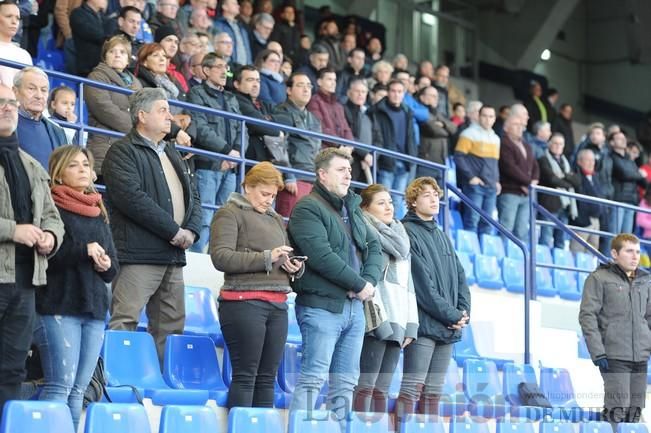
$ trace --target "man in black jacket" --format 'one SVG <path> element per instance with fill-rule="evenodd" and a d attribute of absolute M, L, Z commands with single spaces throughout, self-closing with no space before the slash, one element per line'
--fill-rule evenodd
<path fill-rule="evenodd" d="M 82 5 L 71 12 L 70 20 L 76 55 L 76 74 L 81 76 L 86 77 L 100 61 L 101 48 L 107 36 L 105 29 L 106 21 L 104 13 L 107 6 L 107 0 L 86 0 Z"/>
<path fill-rule="evenodd" d="M 369 115 L 369 110 L 366 105 L 369 89 L 366 81 L 362 78 L 355 78 L 350 82 L 347 94 L 347 100 L 344 105 L 344 111 L 347 121 L 351 128 L 355 141 L 365 144 L 378 146 L 382 146 L 380 135 L 373 137 L 373 122 Z M 355 148 L 352 154 L 353 158 L 352 171 L 353 180 L 368 183 L 373 183 L 372 174 L 369 178 L 370 171 L 374 161 L 373 154 L 360 148 Z"/>
<path fill-rule="evenodd" d="M 198 195 L 192 184 L 189 171 L 178 151 L 162 138 L 170 132 L 173 118 L 164 92 L 156 88 L 146 88 L 130 96 L 130 111 L 134 126 L 127 136 L 110 147 L 102 167 L 107 188 L 111 212 L 111 225 L 121 270 L 113 283 L 112 314 L 109 329 L 135 330 L 141 309 L 146 305 L 149 327 L 157 346 L 159 359 L 162 365 L 166 336 L 183 332 L 185 319 L 183 267 L 186 263 L 185 251 L 194 243 L 201 229 L 201 206 Z"/>
<path fill-rule="evenodd" d="M 595 172 L 595 157 L 593 151 L 589 149 L 583 149 L 577 153 L 577 171 L 580 177 L 581 183 L 578 193 L 599 198 L 604 198 L 605 193 L 598 177 Z M 577 200 L 577 217 L 570 222 L 573 225 L 596 231 L 601 230 L 600 218 L 603 213 L 602 206 L 598 204 Z M 579 236 L 585 240 L 597 250 L 599 247 L 599 236 L 594 234 L 578 232 Z M 575 252 L 583 252 L 587 250 L 576 241 L 572 240 L 570 244 L 571 251 Z"/>
<path fill-rule="evenodd" d="M 613 200 L 618 202 L 637 206 L 639 202 L 638 185 L 646 186 L 646 174 L 642 169 L 638 168 L 634 160 L 630 158 L 627 149 L 627 137 L 621 132 L 615 132 L 609 137 L 609 141 L 612 151 L 611 153 L 612 165 Z M 632 233 L 634 226 L 634 221 L 635 211 L 621 208 L 612 211 L 611 219 L 614 224 L 610 229 L 615 233 Z"/>

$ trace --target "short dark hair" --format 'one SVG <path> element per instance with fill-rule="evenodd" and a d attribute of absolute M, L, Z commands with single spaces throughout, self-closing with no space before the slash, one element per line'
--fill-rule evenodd
<path fill-rule="evenodd" d="M 1 1 L 0 2 L 0 7 L 7 5 L 13 5 L 18 7 L 18 3 L 16 1 L 12 0 L 3 0 Z"/>
<path fill-rule="evenodd" d="M 314 43 L 310 49 L 310 55 L 315 54 L 329 54 L 329 52 L 327 48 L 324 44 L 320 43 L 316 42 L 318 43 Z"/>
<path fill-rule="evenodd" d="M 362 48 L 358 47 L 356 47 L 349 51 L 347 58 L 348 57 L 353 57 L 354 53 L 356 52 L 360 52 L 365 55 L 366 55 L 366 51 Z"/>
<path fill-rule="evenodd" d="M 119 13 L 119 17 L 125 19 L 128 13 L 131 12 L 136 13 L 142 17 L 142 12 L 137 8 L 133 6 L 125 6 L 121 8 Z"/>
<path fill-rule="evenodd" d="M 559 108 L 559 111 L 561 111 L 568 107 L 572 108 L 572 105 L 568 103 L 562 103 Z"/>
<path fill-rule="evenodd" d="M 465 108 L 465 105 L 463 103 L 459 102 L 455 102 L 453 105 L 453 111 L 457 109 L 460 105 L 461 106 Z"/>
<path fill-rule="evenodd" d="M 398 84 L 406 90 L 403 82 L 397 79 L 393 78 L 394 79 L 391 79 L 387 85 L 387 90 L 389 90 L 391 86 Z"/>
<path fill-rule="evenodd" d="M 258 70 L 255 66 L 251 65 L 243 65 L 235 70 L 233 81 L 235 81 L 240 82 L 243 74 L 243 72 L 248 71 L 258 71 Z"/>
<path fill-rule="evenodd" d="M 395 68 L 392 74 L 392 77 L 396 78 L 399 75 L 397 74 L 405 73 L 409 75 L 411 75 L 408 70 L 397 68 Z"/>
<path fill-rule="evenodd" d="M 223 56 L 214 52 L 209 52 L 211 53 L 206 54 L 203 59 L 201 64 L 203 69 L 203 67 L 210 67 L 214 65 L 216 60 L 220 59 L 224 61 L 228 60 Z"/>
<path fill-rule="evenodd" d="M 495 112 L 495 107 L 492 106 L 488 104 L 483 104 L 479 110 L 479 114 L 481 114 L 483 110 L 488 109 L 493 109 Z"/>
<path fill-rule="evenodd" d="M 358 84 L 362 84 L 363 85 L 368 89 L 368 83 L 366 79 L 357 77 L 352 79 L 351 79 L 349 83 L 348 84 L 348 89 L 351 89 L 354 85 Z"/>
<path fill-rule="evenodd" d="M 328 73 L 332 73 L 336 75 L 336 70 L 332 67 L 325 67 L 321 69 L 320 69 L 317 74 L 317 78 L 320 79 L 324 77 L 324 75 Z"/>
<path fill-rule="evenodd" d="M 375 93 L 379 91 L 388 91 L 388 86 L 385 84 L 380 83 L 376 83 L 371 90 L 374 94 Z"/>
<path fill-rule="evenodd" d="M 296 71 L 298 72 L 293 72 L 288 79 L 286 84 L 287 88 L 289 88 L 293 87 L 295 78 L 299 76 L 304 76 L 308 78 L 309 80 L 309 76 L 304 72 Z"/>

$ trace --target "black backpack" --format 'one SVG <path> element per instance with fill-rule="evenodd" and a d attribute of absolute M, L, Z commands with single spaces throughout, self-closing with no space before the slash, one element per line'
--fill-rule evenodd
<path fill-rule="evenodd" d="M 93 402 L 97 402 L 101 400 L 103 395 L 107 402 L 112 402 L 109 394 L 106 388 L 107 382 L 104 367 L 103 359 L 100 355 L 94 373 L 84 394 L 83 405 L 84 408 Z M 143 398 L 139 390 L 135 387 L 131 385 L 119 385 L 116 387 L 127 387 L 132 390 L 138 403 L 143 405 Z"/>
<path fill-rule="evenodd" d="M 518 394 L 520 401 L 523 406 L 539 407 L 548 408 L 552 408 L 552 405 L 539 388 L 537 384 L 531 383 L 522 382 L 518 384 Z"/>

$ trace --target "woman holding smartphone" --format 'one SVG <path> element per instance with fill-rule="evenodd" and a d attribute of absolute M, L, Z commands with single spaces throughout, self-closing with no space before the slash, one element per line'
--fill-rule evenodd
<path fill-rule="evenodd" d="M 273 209 L 273 203 L 278 191 L 284 187 L 281 173 L 269 162 L 261 162 L 249 170 L 242 185 L 243 193 L 232 193 L 227 202 L 215 215 L 211 224 L 210 253 L 214 266 L 225 274 L 219 298 L 219 314 L 221 327 L 234 370 L 227 403 L 227 407 L 273 407 L 275 378 L 282 357 L 288 329 L 287 304 L 287 294 L 291 291 L 289 279 L 302 276 L 304 257 L 292 257 L 283 220 Z"/>

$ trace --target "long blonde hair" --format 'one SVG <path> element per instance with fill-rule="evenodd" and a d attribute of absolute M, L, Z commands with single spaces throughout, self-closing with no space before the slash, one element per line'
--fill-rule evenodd
<path fill-rule="evenodd" d="M 94 159 L 90 151 L 82 147 L 74 145 L 66 145 L 57 148 L 53 151 L 49 158 L 48 168 L 51 181 L 51 188 L 57 185 L 56 179 L 61 179 L 64 171 L 75 157 L 80 153 L 84 154 L 88 160 L 92 175 L 92 168 L 94 165 Z M 106 223 L 109 224 L 108 213 L 104 205 L 103 200 L 100 200 L 99 205 L 102 215 Z M 86 194 L 97 193 L 94 183 L 92 179 L 89 185 L 84 192 Z"/>

